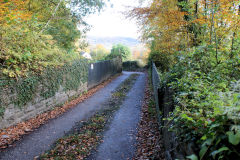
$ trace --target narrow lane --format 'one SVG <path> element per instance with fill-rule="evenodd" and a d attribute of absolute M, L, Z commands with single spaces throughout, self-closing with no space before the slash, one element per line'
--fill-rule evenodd
<path fill-rule="evenodd" d="M 146 80 L 146 75 L 141 72 L 139 77 L 135 84 L 128 94 L 126 99 L 123 103 L 119 110 L 115 114 L 111 123 L 109 127 L 109 130 L 104 133 L 103 143 L 100 144 L 96 152 L 91 155 L 88 159 L 91 160 L 120 160 L 133 159 L 136 148 L 136 139 L 137 129 L 138 123 L 140 119 L 141 108 L 144 97 L 144 92 Z"/>
<path fill-rule="evenodd" d="M 91 116 L 99 110 L 104 108 L 104 104 L 111 96 L 111 92 L 115 90 L 129 75 L 133 73 L 130 72 L 123 72 L 123 75 L 119 77 L 102 89 L 100 90 L 91 97 L 83 102 L 77 105 L 77 106 L 61 116 L 55 119 L 51 120 L 46 124 L 42 126 L 38 129 L 32 133 L 23 137 L 23 139 L 15 143 L 15 147 L 9 148 L 0 153 L 0 160 L 30 160 L 44 152 L 50 149 L 51 145 L 58 139 L 62 137 L 67 132 L 71 130 L 75 123 L 85 119 Z"/>

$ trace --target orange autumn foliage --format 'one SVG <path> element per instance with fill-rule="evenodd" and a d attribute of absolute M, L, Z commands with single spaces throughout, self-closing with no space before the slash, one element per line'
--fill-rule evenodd
<path fill-rule="evenodd" d="M 30 0 L 0 0 L 0 25 L 7 25 L 17 20 L 21 21 L 25 21 L 29 19 L 32 15 L 30 11 L 27 10 L 27 7 L 26 7 L 29 1 Z"/>
<path fill-rule="evenodd" d="M 209 43 L 214 40 L 216 31 L 216 38 L 222 39 L 227 37 L 237 30 L 239 25 L 240 20 L 239 11 L 240 13 L 239 0 L 186 0 L 151 0 L 148 7 L 144 7 L 134 8 L 129 15 L 131 17 L 136 18 L 142 31 L 142 39 L 147 42 L 152 41 L 153 38 L 156 43 L 155 48 L 163 53 L 172 54 L 185 48 L 185 49 L 190 48 L 194 46 L 203 41 Z M 206 31 L 202 31 L 203 27 Z"/>

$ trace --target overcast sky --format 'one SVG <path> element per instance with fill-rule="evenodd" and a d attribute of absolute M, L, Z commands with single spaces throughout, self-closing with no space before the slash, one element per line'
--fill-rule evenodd
<path fill-rule="evenodd" d="M 117 36 L 126 37 L 138 38 L 138 29 L 136 23 L 132 20 L 126 19 L 124 15 L 121 12 L 127 11 L 129 6 L 134 7 L 134 6 L 138 6 L 138 0 L 111 0 L 109 4 L 108 2 L 107 5 L 101 13 L 98 13 L 90 16 L 86 19 L 89 24 L 93 26 L 87 35 L 92 36 L 109 37 L 113 37 Z M 111 8 L 111 4 L 113 5 Z"/>

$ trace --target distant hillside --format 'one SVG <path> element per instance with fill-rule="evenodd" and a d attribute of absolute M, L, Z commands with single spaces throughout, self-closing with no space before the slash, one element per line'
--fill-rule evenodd
<path fill-rule="evenodd" d="M 130 47 L 133 47 L 139 45 L 140 43 L 137 39 L 126 37 L 98 37 L 90 36 L 88 37 L 87 38 L 87 39 L 90 45 L 93 46 L 98 45 L 96 44 L 101 44 L 105 46 L 105 47 L 109 49 L 113 46 L 112 45 L 121 43 L 122 44 L 126 45 Z"/>

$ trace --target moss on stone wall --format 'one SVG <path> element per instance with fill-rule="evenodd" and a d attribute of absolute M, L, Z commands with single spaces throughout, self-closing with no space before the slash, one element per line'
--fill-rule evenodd
<path fill-rule="evenodd" d="M 5 109 L 9 104 L 13 104 L 17 107 L 23 108 L 28 102 L 30 102 L 38 95 L 45 99 L 52 97 L 61 89 L 63 89 L 63 91 L 78 90 L 79 86 L 87 81 L 88 77 L 88 64 L 85 60 L 81 60 L 71 63 L 73 64 L 67 64 L 60 68 L 49 68 L 44 71 L 42 75 L 29 75 L 28 77 L 19 79 L 18 80 L 1 77 L 0 80 L 0 116 L 3 116 Z M 6 101 L 6 96 L 10 96 L 12 97 Z"/>
<path fill-rule="evenodd" d="M 88 61 L 84 60 L 75 61 L 70 64 L 66 64 L 59 68 L 48 68 L 40 75 L 34 74 L 30 74 L 24 78 L 12 79 L 5 77 L 0 74 L 0 128 L 8 127 L 17 123 L 33 117 L 40 113 L 44 112 L 50 109 L 66 102 L 70 100 L 74 97 L 78 96 L 89 88 L 89 83 L 93 80 L 95 80 L 93 85 L 98 85 L 104 80 L 117 73 L 122 71 L 122 62 L 121 57 L 114 58 L 116 59 L 104 62 L 103 69 L 96 67 L 93 69 L 98 71 L 96 73 L 101 74 L 104 78 L 99 80 L 95 77 L 91 77 L 89 74 L 90 65 L 89 65 Z M 109 68 L 105 71 L 104 68 Z"/>

